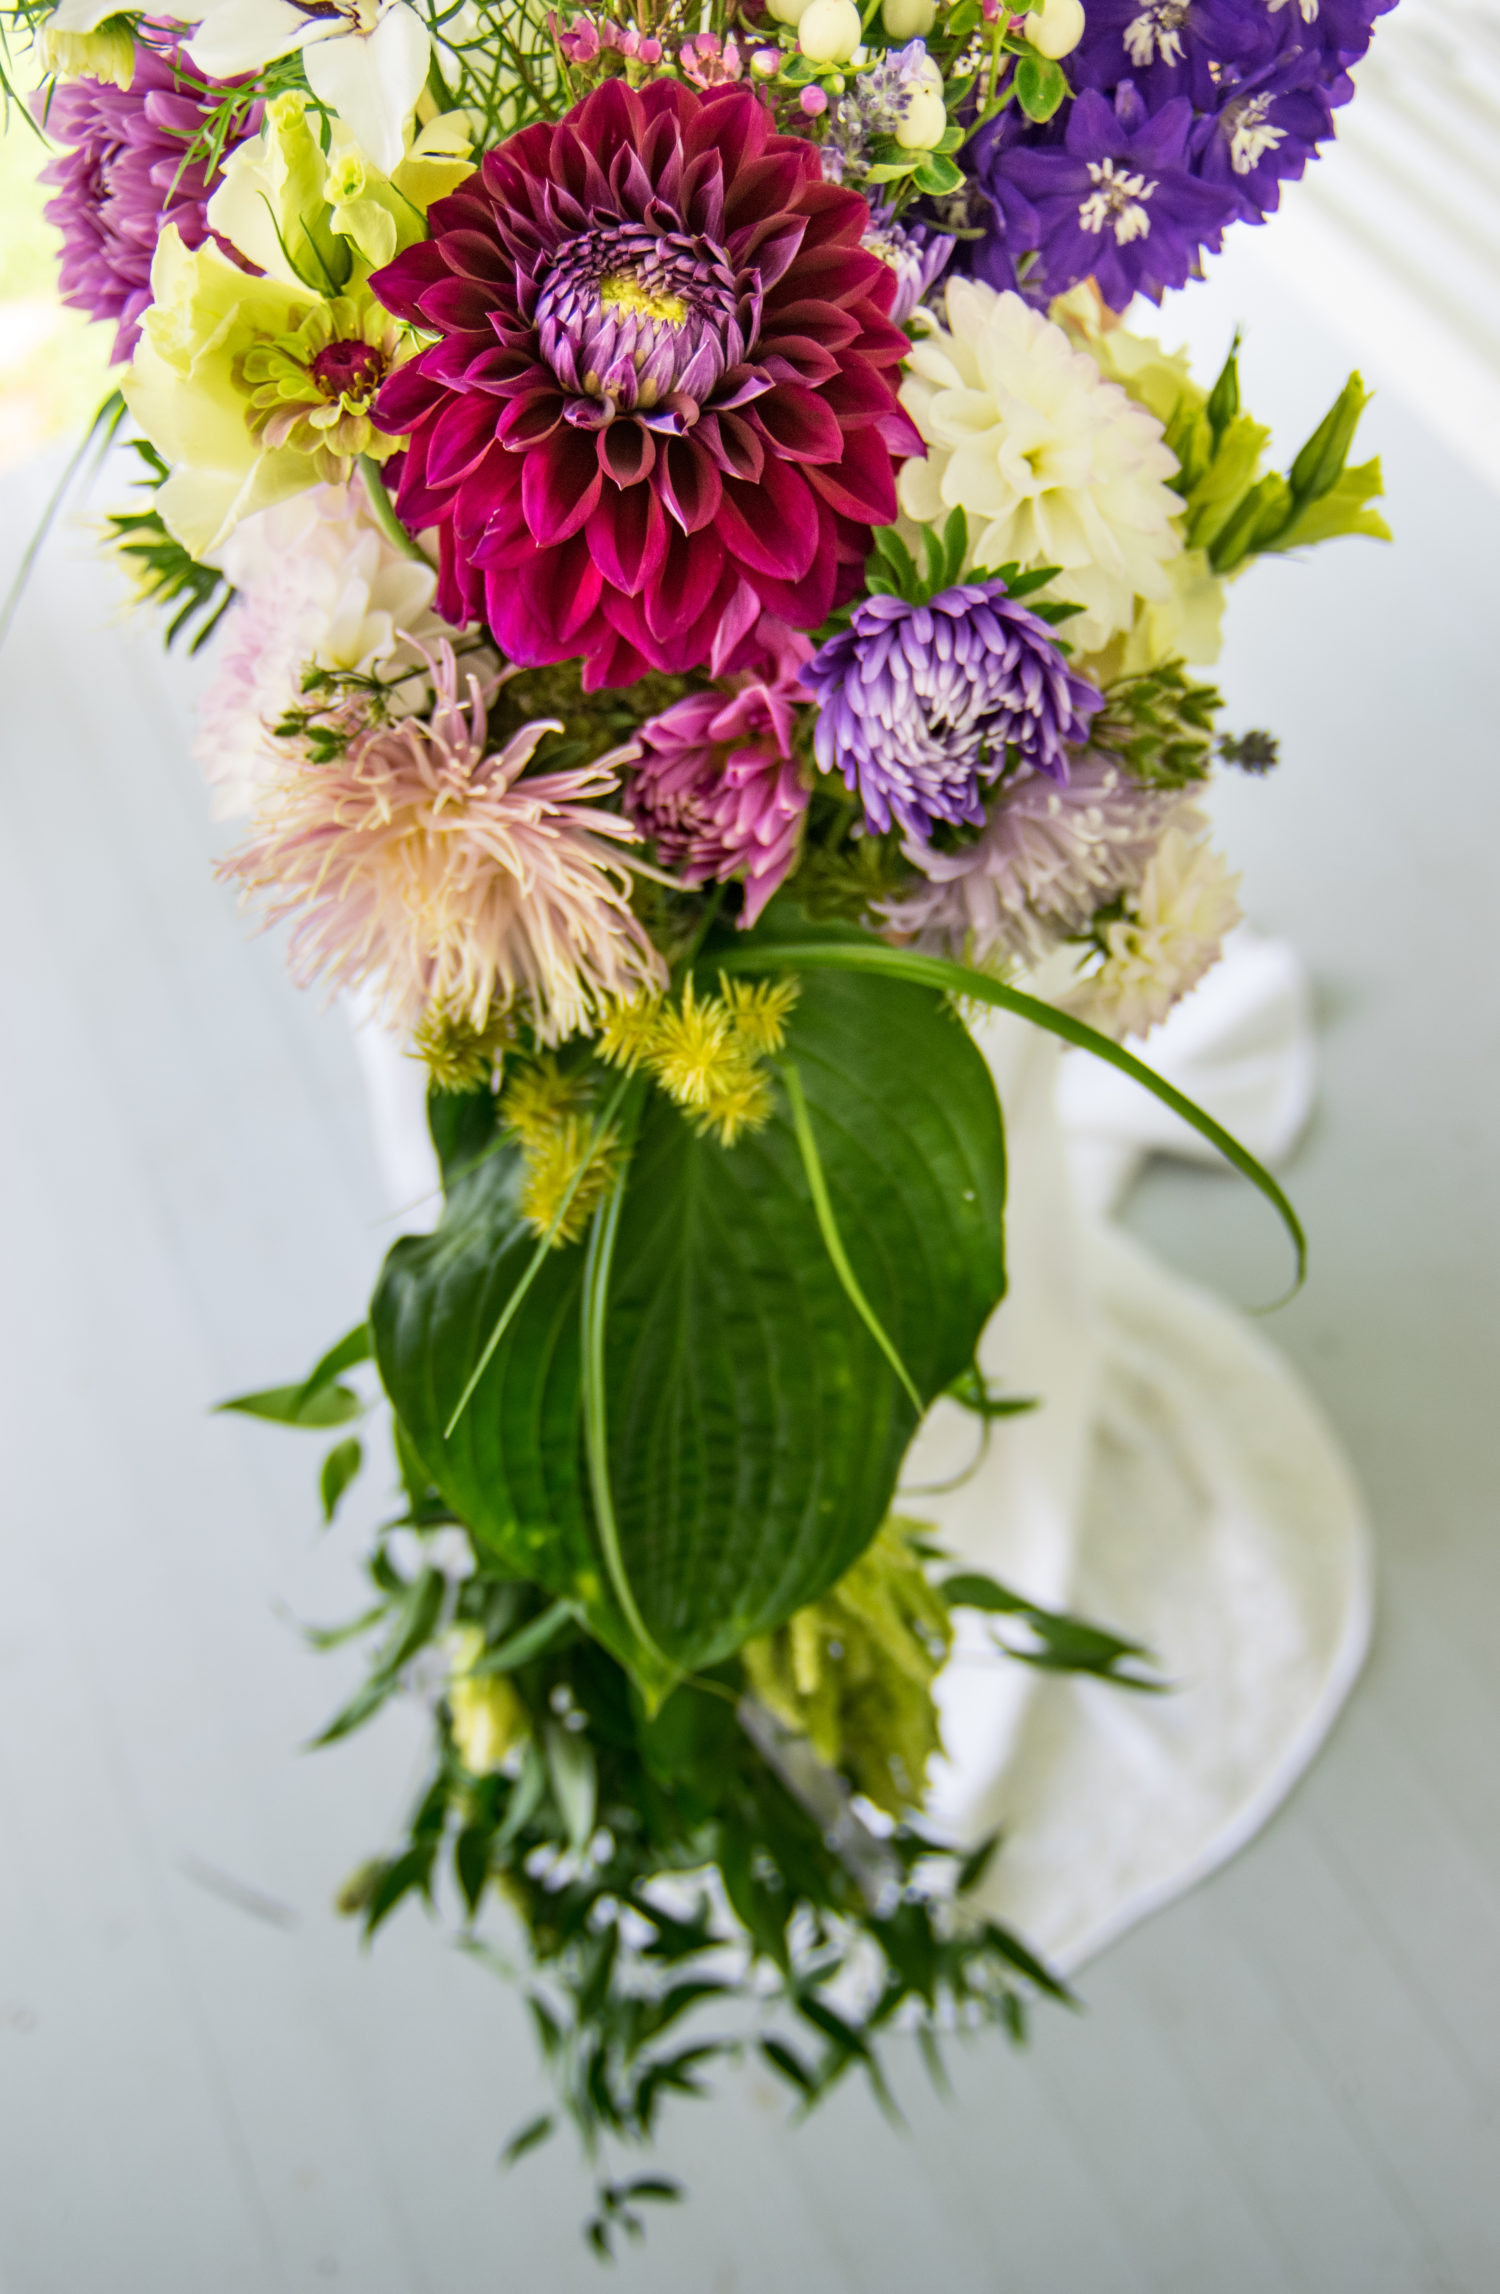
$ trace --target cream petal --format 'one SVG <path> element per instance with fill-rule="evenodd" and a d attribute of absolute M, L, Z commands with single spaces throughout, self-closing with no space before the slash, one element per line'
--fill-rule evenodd
<path fill-rule="evenodd" d="M 431 49 L 427 28 L 403 0 L 394 0 L 371 33 L 349 32 L 319 40 L 305 50 L 304 66 L 311 91 L 343 119 L 361 148 L 380 170 L 389 175 L 402 161 L 406 124 L 424 84 Z"/>
<path fill-rule="evenodd" d="M 216 78 L 230 78 L 255 70 L 301 46 L 318 28 L 317 22 L 286 0 L 212 0 L 201 12 L 201 24 L 185 48 L 190 60 L 202 71 Z"/>

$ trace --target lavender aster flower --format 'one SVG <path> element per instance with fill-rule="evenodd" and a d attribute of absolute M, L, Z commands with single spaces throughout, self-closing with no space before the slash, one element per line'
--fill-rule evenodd
<path fill-rule="evenodd" d="M 980 838 L 947 853 L 913 840 L 904 854 L 921 873 L 905 893 L 879 910 L 885 926 L 932 952 L 983 962 L 998 954 L 1033 965 L 1062 939 L 1085 930 L 1098 910 L 1140 884 L 1169 818 L 1180 802 L 1178 792 L 1146 789 L 1134 782 L 1113 757 L 1087 749 L 1074 757 L 1066 787 L 1025 768 L 1009 780 L 993 803 Z"/>
<path fill-rule="evenodd" d="M 889 595 L 870 598 L 855 609 L 849 630 L 829 640 L 802 670 L 802 681 L 823 705 L 815 733 L 815 755 L 821 770 L 842 769 L 847 787 L 858 790 L 869 825 L 884 832 L 894 819 L 908 835 L 925 838 L 937 823 L 983 822 L 980 786 L 1004 772 L 1013 752 L 1034 769 L 1065 783 L 1069 774 L 1064 744 L 1085 740 L 1088 719 L 1101 705 L 1101 695 L 1069 670 L 1051 630 L 1038 616 L 1008 596 L 1004 581 L 993 578 L 958 584 L 919 606 Z"/>
<path fill-rule="evenodd" d="M 896 273 L 897 285 L 889 316 L 892 323 L 903 327 L 945 269 L 956 243 L 954 238 L 918 224 L 898 221 L 889 206 L 872 207 L 870 226 L 862 240 L 863 247 L 883 260 Z"/>
<path fill-rule="evenodd" d="M 993 137 L 978 155 L 980 180 L 996 206 L 997 230 L 975 255 L 974 273 L 1001 288 L 1017 281 L 1017 256 L 1034 255 L 1022 289 L 1030 301 L 1043 303 L 1091 275 L 1109 306 L 1123 311 L 1138 291 L 1157 299 L 1195 274 L 1202 249 L 1218 250 L 1224 228 L 1242 210 L 1234 194 L 1191 174 L 1188 141 L 1195 121 L 1190 99 L 1176 96 L 1151 115 L 1131 81 L 1123 80 L 1111 103 L 1095 89 L 1087 89 L 1073 102 L 1062 146 L 1009 148 Z"/>
<path fill-rule="evenodd" d="M 117 321 L 113 361 L 128 359 L 134 349 L 141 315 L 151 300 L 150 274 L 153 254 L 163 224 L 174 223 L 186 248 L 197 249 L 210 235 L 205 206 L 219 176 L 186 161 L 186 152 L 222 87 L 210 82 L 205 101 L 202 76 L 179 63 L 175 53 L 160 54 L 138 45 L 132 82 L 126 90 L 87 79 L 55 89 L 44 113 L 47 132 L 64 149 L 41 175 L 58 193 L 44 211 L 63 236 L 60 281 L 63 301 L 95 318 Z M 259 126 L 260 106 L 248 106 L 225 146 L 226 155 Z M 241 260 L 221 239 L 225 254 Z"/>

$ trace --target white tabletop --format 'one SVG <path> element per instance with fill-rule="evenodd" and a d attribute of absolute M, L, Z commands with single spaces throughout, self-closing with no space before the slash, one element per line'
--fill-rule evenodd
<path fill-rule="evenodd" d="M 563 2146 L 498 2177 L 499 2143 L 540 2101 L 521 2005 L 404 1912 L 366 1960 L 327 1905 L 342 1874 L 385 1839 L 415 1778 L 416 1722 L 397 1712 L 333 1753 L 298 1755 L 361 1662 L 307 1653 L 288 1619 L 330 1621 L 353 1609 L 355 1523 L 315 1533 L 316 1442 L 204 1415 L 221 1394 L 295 1375 L 354 1318 L 386 1241 L 358 1079 L 343 1023 L 294 992 L 208 872 L 216 841 L 174 706 L 139 633 L 100 627 L 106 597 L 76 538 L 53 547 L 0 668 L 0 924 L 7 1089 L 0 1112 L 6 1372 L 0 1428 L 0 2288 L 7 2294 L 270 2294 L 337 2283 L 371 2294 L 598 2286 L 575 2229 L 583 2189 Z M 1383 1556 L 1383 1616 L 1373 1664 L 1313 1777 L 1244 1858 L 1086 1971 L 1086 2015 L 1042 2014 L 1027 2056 L 988 2042 L 958 2062 L 956 2106 L 932 2101 L 914 2061 L 898 2067 L 915 2134 L 901 2143 L 854 2090 L 796 2135 L 756 2078 L 669 2120 L 662 2161 L 695 2191 L 614 2282 L 663 2294 L 1419 2294 L 1491 2294 L 1500 2281 L 1500 1823 L 1496 1349 L 1499 778 L 1495 749 L 1500 507 L 1388 394 L 1367 423 L 1386 460 L 1397 551 L 1352 542 L 1251 573 L 1236 596 L 1223 675 L 1235 722 L 1279 731 L 1284 763 L 1269 783 L 1231 783 L 1218 806 L 1257 923 L 1296 939 L 1314 967 L 1326 1026 L 1323 1112 L 1291 1176 L 1314 1246 L 1308 1291 L 1269 1327 L 1322 1395 L 1364 1479 Z M 1246 317 L 1245 396 L 1290 452 L 1341 382 L 1347 348 L 1277 285 L 1245 232 L 1220 281 L 1181 310 L 1208 351 Z M 1260 1199 L 1228 1177 L 1159 1169 L 1131 1217 L 1174 1263 L 1254 1302 L 1282 1278 L 1281 1241 Z M 5 482 L 0 557 L 17 553 L 41 474 Z"/>

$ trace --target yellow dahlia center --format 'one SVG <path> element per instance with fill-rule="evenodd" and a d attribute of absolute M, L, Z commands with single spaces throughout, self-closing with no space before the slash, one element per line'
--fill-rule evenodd
<path fill-rule="evenodd" d="M 669 290 L 647 287 L 633 270 L 619 270 L 601 278 L 598 291 L 600 305 L 607 309 L 618 309 L 652 321 L 680 328 L 688 318 L 688 306 L 683 297 Z"/>

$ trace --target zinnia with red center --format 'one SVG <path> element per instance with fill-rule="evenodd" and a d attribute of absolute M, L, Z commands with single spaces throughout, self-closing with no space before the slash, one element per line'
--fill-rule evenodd
<path fill-rule="evenodd" d="M 529 666 L 583 656 L 588 688 L 629 683 L 647 671 L 751 666 L 762 614 L 810 630 L 857 587 L 871 527 L 895 518 L 894 461 L 922 447 L 894 395 L 908 340 L 889 320 L 892 271 L 859 244 L 870 220 L 865 200 L 823 180 L 815 147 L 779 133 L 752 90 L 608 81 L 557 123 L 535 123 L 489 153 L 470 181 L 430 210 L 431 239 L 402 253 L 372 284 L 394 314 L 440 338 L 387 382 L 377 405 L 380 423 L 411 438 L 397 497 L 405 524 L 442 532 L 441 612 L 456 624 L 482 617 L 511 659 Z"/>

